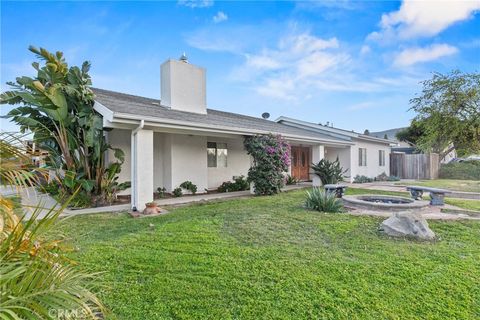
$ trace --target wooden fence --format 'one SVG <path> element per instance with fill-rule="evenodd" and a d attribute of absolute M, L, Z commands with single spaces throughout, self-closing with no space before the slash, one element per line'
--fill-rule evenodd
<path fill-rule="evenodd" d="M 434 179 L 438 178 L 439 166 L 439 155 L 435 153 L 425 154 L 413 154 L 391 153 L 390 156 L 390 174 L 398 177 L 402 179 Z"/>

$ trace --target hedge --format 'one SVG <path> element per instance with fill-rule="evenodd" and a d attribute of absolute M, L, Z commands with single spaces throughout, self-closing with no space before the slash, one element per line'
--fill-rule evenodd
<path fill-rule="evenodd" d="M 473 180 L 480 180 L 480 161 L 465 161 L 463 162 L 455 162 L 441 165 L 439 172 L 439 178 L 448 179 Z"/>

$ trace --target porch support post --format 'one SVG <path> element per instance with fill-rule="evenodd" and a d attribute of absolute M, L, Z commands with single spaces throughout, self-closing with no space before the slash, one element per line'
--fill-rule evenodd
<path fill-rule="evenodd" d="M 325 150 L 323 145 L 315 145 L 313 146 L 312 147 L 312 164 L 316 164 L 317 163 L 322 159 L 324 159 Z M 320 179 L 316 174 L 312 174 L 312 182 L 313 186 L 321 186 L 322 184 L 321 180 Z"/>
<path fill-rule="evenodd" d="M 138 211 L 142 211 L 145 207 L 145 203 L 153 201 L 153 195 L 154 189 L 153 185 L 154 173 L 153 139 L 154 135 L 152 130 L 139 129 L 133 136 L 132 143 L 132 207 L 135 207 Z"/>

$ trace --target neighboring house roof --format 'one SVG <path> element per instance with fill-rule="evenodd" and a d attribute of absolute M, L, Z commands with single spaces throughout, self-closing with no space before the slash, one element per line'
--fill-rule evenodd
<path fill-rule="evenodd" d="M 93 88 L 95 95 L 95 109 L 110 121 L 114 121 L 115 118 L 151 121 L 155 123 L 160 123 L 190 127 L 200 127 L 207 131 L 217 129 L 221 131 L 230 131 L 243 134 L 270 133 L 281 134 L 288 138 L 304 138 L 307 140 L 331 142 L 329 143 L 347 145 L 352 144 L 347 141 L 333 137 L 330 135 L 294 127 L 259 118 L 211 109 L 207 109 L 207 114 L 201 114 L 175 110 L 160 105 L 160 100 L 148 98 L 101 89 Z"/>
<path fill-rule="evenodd" d="M 397 132 L 398 132 L 406 128 L 407 127 L 402 127 L 400 128 L 395 128 L 382 131 L 375 132 L 371 132 L 370 135 L 373 136 L 380 138 L 383 138 L 385 135 L 386 134 L 389 140 L 399 141 L 398 140 L 396 137 Z"/>
<path fill-rule="evenodd" d="M 367 141 L 380 143 L 390 145 L 396 142 L 391 140 L 375 137 L 370 135 L 361 134 L 356 132 L 332 127 L 310 122 L 305 121 L 282 116 L 275 120 L 276 122 L 299 128 L 304 128 L 308 130 L 325 134 L 329 135 L 336 138 L 345 140 L 352 141 L 352 139 L 358 139 Z"/>
<path fill-rule="evenodd" d="M 414 147 L 403 147 L 399 146 L 401 147 L 392 147 L 392 152 L 396 152 L 400 153 L 411 154 L 418 153 L 417 149 Z"/>

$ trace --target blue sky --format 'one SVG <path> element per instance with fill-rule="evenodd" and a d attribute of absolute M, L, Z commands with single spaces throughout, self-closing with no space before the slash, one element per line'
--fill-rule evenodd
<path fill-rule="evenodd" d="M 184 50 L 192 63 L 207 68 L 208 107 L 256 116 L 267 111 L 275 118 L 283 115 L 314 122 L 333 122 L 336 127 L 360 131 L 367 129 L 374 131 L 407 125 L 414 114 L 407 112 L 409 99 L 422 90 L 419 81 L 430 78 L 432 72 L 447 72 L 453 69 L 471 72 L 480 70 L 480 1 L 444 1 L 440 2 L 384 1 L 259 2 L 185 1 L 174 2 L 1 2 L 1 89 L 6 90 L 5 82 L 21 75 L 34 75 L 30 64 L 35 57 L 26 49 L 30 45 L 63 51 L 69 64 L 81 64 L 85 59 L 92 62 L 91 74 L 94 86 L 154 98 L 160 98 L 160 64 L 168 58 L 178 58 Z M 13 126 L 2 120 L 2 130 L 12 130 Z M 1 114 L 5 113 L 9 107 L 1 106 Z"/>

